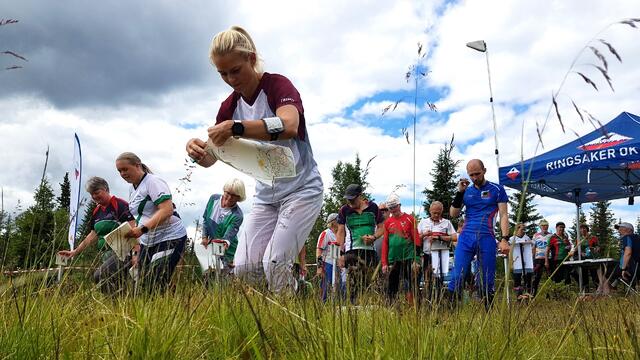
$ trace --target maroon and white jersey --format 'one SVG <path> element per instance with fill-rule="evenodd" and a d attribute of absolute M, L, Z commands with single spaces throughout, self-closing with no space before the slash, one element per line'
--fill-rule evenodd
<path fill-rule="evenodd" d="M 275 179 L 273 187 L 256 181 L 256 189 L 255 202 L 261 204 L 271 204 L 279 202 L 288 195 L 301 189 L 310 190 L 312 195 L 323 193 L 323 184 L 313 156 L 307 132 L 304 111 L 300 95 L 297 90 L 287 78 L 278 74 L 272 74 L 264 72 L 253 98 L 249 99 L 242 97 L 240 93 L 234 91 L 221 105 L 216 120 L 216 124 L 228 120 L 259 120 L 268 117 L 274 117 L 277 109 L 285 105 L 292 105 L 296 107 L 299 113 L 299 119 L 298 134 L 295 138 L 275 141 L 271 143 L 290 148 L 294 157 L 297 175 L 291 178 Z"/>

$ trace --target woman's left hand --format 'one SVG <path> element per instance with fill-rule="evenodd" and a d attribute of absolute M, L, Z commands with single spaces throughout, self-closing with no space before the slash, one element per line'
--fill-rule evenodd
<path fill-rule="evenodd" d="M 226 120 L 212 127 L 208 127 L 208 135 L 211 140 L 215 146 L 222 146 L 232 135 L 232 131 L 231 129 L 233 124 L 233 120 Z"/>

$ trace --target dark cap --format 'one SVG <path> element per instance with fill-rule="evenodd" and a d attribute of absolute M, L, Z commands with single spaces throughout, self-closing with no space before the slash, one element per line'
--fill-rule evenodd
<path fill-rule="evenodd" d="M 556 223 L 556 227 L 561 226 L 562 226 L 566 227 L 565 223 L 561 221 L 560 221 Z"/>
<path fill-rule="evenodd" d="M 352 200 L 362 194 L 362 188 L 360 185 L 356 184 L 351 184 L 346 187 L 345 191 L 344 198 L 348 200 Z"/>
<path fill-rule="evenodd" d="M 618 224 L 615 224 L 614 227 L 615 229 L 624 228 L 628 229 L 632 231 L 634 231 L 634 229 L 633 225 L 627 222 L 622 222 Z"/>

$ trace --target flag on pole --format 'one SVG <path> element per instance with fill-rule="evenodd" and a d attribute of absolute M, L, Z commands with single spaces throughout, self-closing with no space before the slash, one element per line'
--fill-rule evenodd
<path fill-rule="evenodd" d="M 70 222 L 68 234 L 68 240 L 71 250 L 74 250 L 75 239 L 77 230 L 78 218 L 78 212 L 80 203 L 80 199 L 82 166 L 81 148 L 79 138 L 76 133 L 74 136 L 74 149 L 71 181 L 70 188 L 71 196 L 69 210 Z"/>

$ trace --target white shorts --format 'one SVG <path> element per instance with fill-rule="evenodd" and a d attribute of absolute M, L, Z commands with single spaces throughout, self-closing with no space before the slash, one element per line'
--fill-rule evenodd
<path fill-rule="evenodd" d="M 274 292 L 279 292 L 285 288 L 296 289 L 297 282 L 292 273 L 293 263 L 306 241 L 321 210 L 323 198 L 322 193 L 318 194 L 316 189 L 309 190 L 303 189 L 285 197 L 282 201 L 274 204 L 254 204 L 250 213 L 244 222 L 244 229 L 240 232 L 237 248 L 234 259 L 235 269 L 235 274 L 249 281 L 258 282 L 265 276 L 270 290 Z"/>

